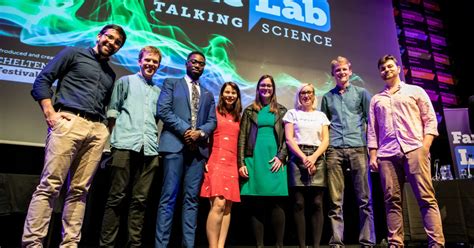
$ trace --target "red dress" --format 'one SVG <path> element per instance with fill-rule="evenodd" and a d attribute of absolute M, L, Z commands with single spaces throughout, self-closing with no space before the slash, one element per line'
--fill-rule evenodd
<path fill-rule="evenodd" d="M 222 196 L 227 200 L 234 202 L 240 202 L 240 198 L 239 179 L 237 165 L 237 145 L 239 130 L 239 122 L 235 122 L 232 115 L 222 116 L 216 110 L 217 122 L 217 127 L 213 134 L 212 148 L 210 157 L 207 163 L 208 171 L 204 173 L 204 179 L 200 193 L 201 197 L 207 197 Z"/>

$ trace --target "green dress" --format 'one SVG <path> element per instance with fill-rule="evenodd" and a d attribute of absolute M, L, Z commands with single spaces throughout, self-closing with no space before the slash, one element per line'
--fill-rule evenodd
<path fill-rule="evenodd" d="M 264 196 L 288 196 L 287 175 L 287 170 L 286 166 L 282 166 L 277 172 L 271 172 L 271 167 L 273 163 L 269 163 L 272 158 L 276 156 L 278 150 L 277 143 L 274 131 L 275 119 L 275 115 L 269 111 L 270 109 L 269 104 L 259 111 L 257 118 L 258 131 L 257 134 L 255 147 L 253 153 L 253 157 L 246 157 L 244 161 L 249 173 L 249 178 L 242 183 L 241 188 L 241 195 Z"/>

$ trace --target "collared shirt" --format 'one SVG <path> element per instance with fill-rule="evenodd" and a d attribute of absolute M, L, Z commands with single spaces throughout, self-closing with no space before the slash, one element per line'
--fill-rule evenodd
<path fill-rule="evenodd" d="M 331 123 L 330 126 L 330 146 L 342 148 L 343 147 L 357 147 L 366 146 L 366 127 L 369 105 L 371 96 L 369 92 L 364 88 L 353 85 L 350 84 L 342 95 L 340 92 L 340 88 L 337 86 L 323 96 L 321 104 L 321 111 L 326 114 Z"/>
<path fill-rule="evenodd" d="M 187 84 L 189 92 L 189 99 L 190 103 L 189 101 L 190 107 L 192 104 L 192 84 L 193 86 L 192 82 L 195 81 L 192 79 L 187 75 L 186 74 L 184 78 Z M 199 95 L 201 94 L 199 85 L 199 81 L 195 80 Z"/>
<path fill-rule="evenodd" d="M 399 90 L 392 95 L 387 88 L 373 97 L 370 104 L 368 132 L 368 147 L 377 149 L 377 157 L 388 157 L 396 155 L 401 152 L 406 153 L 421 147 L 424 136 L 430 134 L 436 136 L 438 135 L 437 126 L 437 119 L 429 97 L 425 91 L 419 86 L 411 85 L 401 82 L 399 85 Z"/>
<path fill-rule="evenodd" d="M 137 152 L 141 152 L 142 147 L 146 156 L 158 155 L 158 131 L 156 115 L 157 111 L 157 102 L 161 90 L 150 81 L 146 81 L 139 73 L 122 77 L 115 83 L 113 92 L 107 113 L 107 117 L 116 119 L 116 123 L 111 136 L 111 146 L 115 148 L 130 150 Z"/>
<path fill-rule="evenodd" d="M 98 114 L 105 118 L 105 107 L 109 102 L 115 79 L 115 74 L 109 65 L 107 59 L 99 60 L 95 52 L 92 48 L 81 48 L 69 47 L 64 49 L 50 61 L 35 80 L 31 94 L 36 101 L 44 99 L 52 98 L 53 94 L 51 87 L 57 79 L 58 83 L 56 90 L 56 98 L 53 105 L 56 107 L 63 106 L 73 108 L 87 112 L 91 114 Z"/>

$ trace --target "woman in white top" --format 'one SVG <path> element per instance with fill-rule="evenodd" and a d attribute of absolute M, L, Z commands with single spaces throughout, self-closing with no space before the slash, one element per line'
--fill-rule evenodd
<path fill-rule="evenodd" d="M 310 84 L 304 84 L 297 90 L 295 98 L 295 108 L 288 111 L 284 117 L 286 142 L 290 152 L 290 159 L 288 165 L 288 175 L 291 199 L 293 200 L 293 212 L 296 225 L 299 244 L 300 247 L 306 247 L 305 241 L 306 237 L 305 208 L 305 201 L 309 202 L 311 207 L 308 212 L 312 227 L 313 247 L 318 247 L 321 239 L 323 224 L 323 196 L 327 181 L 326 168 L 324 155 L 329 143 L 329 121 L 325 114 L 315 109 L 317 105 L 314 86 Z"/>

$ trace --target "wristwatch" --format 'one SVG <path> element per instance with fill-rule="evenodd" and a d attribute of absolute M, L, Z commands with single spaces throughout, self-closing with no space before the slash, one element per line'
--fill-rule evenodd
<path fill-rule="evenodd" d="M 201 130 L 199 130 L 200 134 L 200 137 L 203 138 L 205 137 L 205 132 Z"/>

